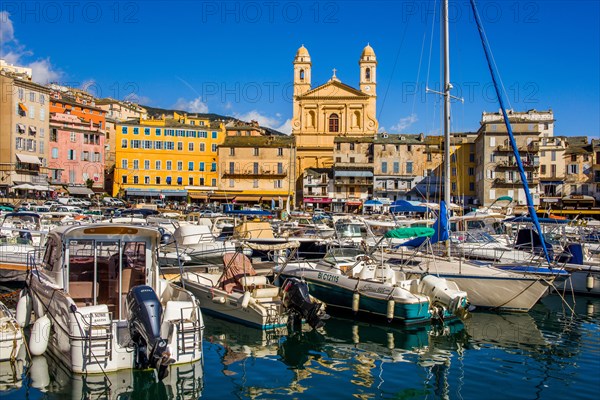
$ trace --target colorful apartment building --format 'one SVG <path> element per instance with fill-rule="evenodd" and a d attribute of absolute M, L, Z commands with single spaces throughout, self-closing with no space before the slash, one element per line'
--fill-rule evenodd
<path fill-rule="evenodd" d="M 223 122 L 212 122 L 206 118 L 190 115 L 180 115 L 175 113 L 173 118 L 162 117 L 155 119 L 135 119 L 116 123 L 116 141 L 113 195 L 131 198 L 157 197 L 170 198 L 174 200 L 185 200 L 189 197 L 195 199 L 207 199 L 210 194 L 218 189 L 218 175 L 217 171 L 218 159 L 217 149 L 226 137 Z"/>
<path fill-rule="evenodd" d="M 221 200 L 253 204 L 262 203 L 269 204 L 273 201 L 282 206 L 286 205 L 288 200 L 293 201 L 295 190 L 295 153 L 294 138 L 286 135 L 242 136 L 226 136 L 225 140 L 219 147 L 219 172 L 221 180 L 221 185 L 219 195 Z"/>
<path fill-rule="evenodd" d="M 91 186 L 99 191 L 104 191 L 105 166 L 104 162 L 105 140 L 104 131 L 99 129 L 96 124 L 91 121 L 86 122 L 74 115 L 57 113 L 51 114 L 50 121 L 49 149 L 48 165 L 50 172 L 50 183 L 57 184 L 84 186 Z"/>
<path fill-rule="evenodd" d="M 47 164 L 47 157 L 49 122 L 49 89 L 31 81 L 26 73 L 18 74 L 3 70 L 0 74 L 0 86 L 2 90 L 2 95 L 0 101 L 0 191 L 7 194 L 10 187 L 25 183 L 35 185 L 48 185 L 46 168 Z"/>

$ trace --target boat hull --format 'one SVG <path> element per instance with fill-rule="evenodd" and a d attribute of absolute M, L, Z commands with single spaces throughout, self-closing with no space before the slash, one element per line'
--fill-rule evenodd
<path fill-rule="evenodd" d="M 279 277 L 282 281 L 288 277 L 297 277 L 305 280 L 309 287 L 310 294 L 330 307 L 353 311 L 357 307 L 353 303 L 355 293 L 359 293 L 358 308 L 358 313 L 367 316 L 376 316 L 404 324 L 418 324 L 429 323 L 432 318 L 429 301 L 425 296 L 411 295 L 404 297 L 398 296 L 399 288 L 368 281 L 355 279 L 322 271 L 305 269 L 295 270 L 289 268 Z M 388 306 L 390 298 L 394 300 L 393 317 L 388 319 Z M 452 318 L 451 314 L 445 313 L 444 318 Z"/>
<path fill-rule="evenodd" d="M 50 318 L 52 327 L 48 343 L 48 350 L 74 373 L 83 374 L 103 373 L 135 368 L 135 352 L 129 336 L 128 321 L 112 319 L 112 313 L 99 311 L 94 317 L 109 321 L 104 331 L 100 328 L 90 329 L 75 318 L 70 308 L 76 304 L 63 291 L 40 278 L 35 277 L 29 280 L 30 295 L 32 296 L 33 310 L 36 318 L 46 315 Z M 202 356 L 201 340 L 202 336 L 202 327 L 198 326 L 194 329 L 187 329 L 174 326 L 174 331 L 168 343 L 172 352 L 173 364 L 183 364 L 198 361 Z M 187 340 L 186 345 L 181 346 L 179 340 L 186 335 L 193 336 L 193 340 Z M 88 307 L 75 308 L 80 312 Z M 31 340 L 41 340 L 32 336 Z M 95 333 L 89 334 L 92 329 Z"/>
<path fill-rule="evenodd" d="M 192 292 L 200 302 L 200 306 L 203 311 L 217 317 L 263 330 L 267 330 L 285 326 L 288 321 L 288 317 L 285 313 L 281 301 L 270 298 L 259 299 L 255 298 L 244 307 L 242 304 L 244 293 L 235 292 L 229 293 L 221 289 L 200 283 L 201 278 L 196 274 L 192 272 L 186 272 L 183 277 L 186 288 Z"/>

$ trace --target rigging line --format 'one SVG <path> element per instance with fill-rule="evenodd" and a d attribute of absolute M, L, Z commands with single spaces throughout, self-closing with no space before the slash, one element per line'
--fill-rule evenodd
<path fill-rule="evenodd" d="M 377 116 L 378 121 L 381 117 L 383 110 L 385 103 L 393 78 L 397 65 L 401 49 L 402 49 L 403 43 L 406 36 L 407 28 L 409 24 L 405 23 L 404 29 L 396 55 L 393 66 L 391 74 L 384 95 L 379 113 Z"/>
<path fill-rule="evenodd" d="M 430 38 L 429 58 L 428 63 L 428 67 L 426 79 L 426 87 L 428 87 L 429 78 L 430 74 L 431 64 L 432 53 L 433 39 L 435 24 L 436 13 L 437 7 L 437 0 L 434 1 L 434 2 L 432 18 L 432 26 Z"/>
<path fill-rule="evenodd" d="M 418 96 L 418 91 L 419 93 L 418 86 L 420 81 L 420 77 L 424 48 L 427 32 L 425 31 L 423 35 L 422 45 L 417 76 L 415 84 L 416 84 L 416 88 L 415 93 L 413 99 L 413 103 L 411 112 L 411 116 L 414 115 L 415 106 L 416 104 L 416 100 Z"/>

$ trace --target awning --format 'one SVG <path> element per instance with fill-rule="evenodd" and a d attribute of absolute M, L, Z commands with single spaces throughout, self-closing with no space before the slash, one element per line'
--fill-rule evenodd
<path fill-rule="evenodd" d="M 335 177 L 373 177 L 373 172 L 369 171 L 335 171 Z"/>
<path fill-rule="evenodd" d="M 23 133 L 24 131 L 25 133 L 26 128 L 24 124 L 17 124 L 18 130 Z"/>
<path fill-rule="evenodd" d="M 161 193 L 163 195 L 166 197 L 186 197 L 188 193 L 187 191 L 183 190 L 179 191 L 173 190 L 162 190 Z"/>
<path fill-rule="evenodd" d="M 39 157 L 32 155 L 19 154 L 17 153 L 16 155 L 18 159 L 22 162 L 32 164 L 41 164 Z"/>
<path fill-rule="evenodd" d="M 259 198 L 262 196 L 258 194 L 255 196 L 236 196 L 232 199 L 235 200 L 236 202 L 255 201 L 259 201 Z M 212 199 L 212 196 L 211 197 Z"/>
<path fill-rule="evenodd" d="M 29 129 L 31 133 L 36 133 L 37 131 L 35 126 L 29 126 Z"/>
<path fill-rule="evenodd" d="M 156 190 L 150 190 L 136 189 L 128 188 L 126 189 L 126 193 L 127 195 L 138 196 L 159 196 L 160 192 Z"/>
<path fill-rule="evenodd" d="M 541 180 L 540 184 L 541 183 L 543 185 L 561 185 L 565 182 L 560 180 L 551 181 L 547 181 Z"/>
<path fill-rule="evenodd" d="M 360 201 L 355 201 L 351 200 L 346 202 L 346 205 L 353 206 L 358 206 L 362 205 L 362 202 Z"/>
<path fill-rule="evenodd" d="M 192 199 L 207 199 L 207 195 L 206 193 L 192 192 L 188 192 L 189 197 Z"/>
<path fill-rule="evenodd" d="M 327 203 L 327 204 L 332 202 L 332 199 L 330 198 L 325 197 L 321 198 L 317 197 L 304 197 L 303 202 L 306 203 L 317 203 L 322 204 Z"/>
<path fill-rule="evenodd" d="M 26 106 L 22 103 L 19 103 L 19 108 L 26 113 L 28 112 L 28 110 Z"/>
<path fill-rule="evenodd" d="M 92 190 L 86 187 L 68 187 L 67 190 L 71 195 L 93 195 L 94 193 Z"/>

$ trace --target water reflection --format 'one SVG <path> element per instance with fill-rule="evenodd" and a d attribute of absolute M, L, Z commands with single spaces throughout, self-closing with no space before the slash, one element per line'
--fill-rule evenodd
<path fill-rule="evenodd" d="M 152 372 L 129 371 L 103 376 L 72 376 L 51 358 L 39 357 L 31 363 L 0 363 L 0 397 L 11 399 L 37 398 L 107 399 L 218 398 L 322 398 L 479 398 L 483 392 L 490 398 L 558 398 L 567 397 L 594 398 L 600 390 L 600 380 L 589 372 L 600 370 L 600 299 L 578 298 L 564 306 L 558 296 L 548 296 L 528 313 L 518 314 L 474 313 L 465 322 L 439 327 L 410 328 L 367 323 L 341 318 L 331 318 L 321 330 L 289 334 L 285 328 L 272 331 L 263 331 L 205 316 L 205 368 L 200 364 L 176 367 L 165 382 L 157 383 Z"/>
<path fill-rule="evenodd" d="M 127 370 L 102 374 L 79 375 L 71 373 L 61 362 L 48 355 L 34 357 L 29 361 L 26 371 L 21 367 L 21 380 L 24 372 L 28 375 L 27 386 L 22 386 L 19 378 L 14 380 L 13 387 L 20 389 L 13 391 L 14 398 L 29 398 L 31 393 L 29 389 L 36 389 L 40 392 L 46 392 L 46 399 L 84 399 L 88 400 L 101 399 L 128 399 L 151 400 L 164 399 L 197 399 L 201 396 L 203 387 L 203 367 L 201 362 L 171 366 L 169 375 L 162 381 L 157 381 L 154 371 Z M 0 367 L 2 371 L 1 377 L 5 378 L 6 372 L 4 362 Z M 2 396 L 9 394 L 2 391 Z M 2 386 L 6 385 L 2 378 Z M 31 397 L 38 398 L 38 394 Z"/>

